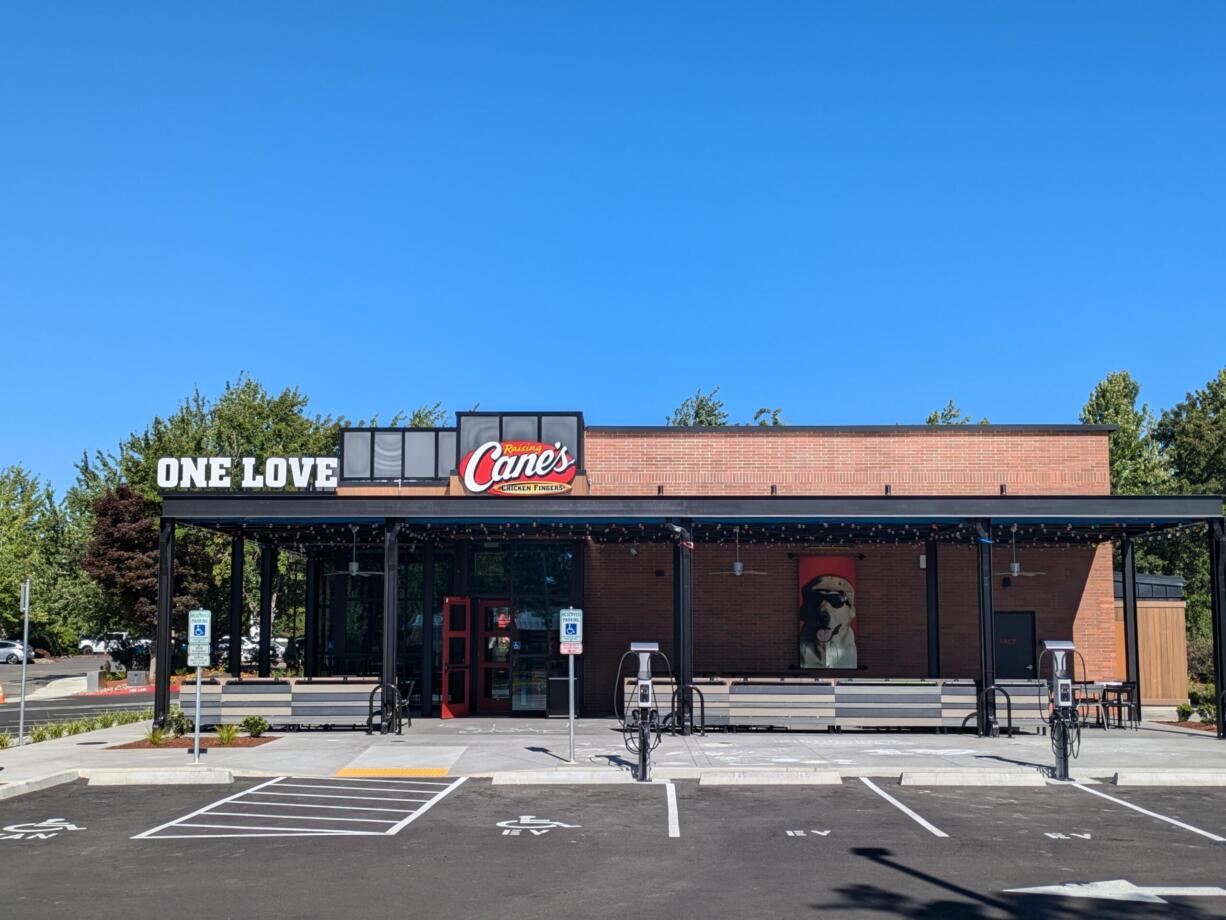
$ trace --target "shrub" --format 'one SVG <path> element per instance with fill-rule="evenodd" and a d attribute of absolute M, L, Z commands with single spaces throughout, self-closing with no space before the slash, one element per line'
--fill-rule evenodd
<path fill-rule="evenodd" d="M 13 739 L 12 735 L 8 731 L 0 732 L 0 750 L 3 750 L 11 746 Z"/>
<path fill-rule="evenodd" d="M 165 731 L 160 727 L 156 726 L 152 726 L 146 730 L 145 739 L 151 746 L 160 746 L 164 744 L 166 740 Z"/>
<path fill-rule="evenodd" d="M 1177 715 L 1178 721 L 1184 722 L 1189 721 L 1194 710 L 1190 704 L 1179 704 L 1177 707 Z"/>
<path fill-rule="evenodd" d="M 1216 695 L 1214 691 L 1214 684 L 1208 683 L 1201 683 L 1198 681 L 1188 681 L 1188 702 L 1197 707 L 1206 703 L 1213 703 Z"/>
<path fill-rule="evenodd" d="M 45 727 L 49 739 L 57 739 L 63 737 L 67 732 L 68 724 L 64 722 L 47 723 Z"/>
<path fill-rule="evenodd" d="M 230 724 L 228 725 L 218 725 L 216 728 L 217 741 L 220 746 L 229 746 L 235 741 L 238 735 L 239 729 L 237 725 Z"/>
<path fill-rule="evenodd" d="M 86 719 L 78 719 L 70 721 L 66 725 L 66 734 L 71 735 L 81 734 L 92 729 L 92 720 Z"/>
<path fill-rule="evenodd" d="M 41 742 L 49 739 L 51 736 L 48 730 L 48 725 L 41 725 L 33 726 L 30 731 L 29 738 L 31 743 Z"/>
<path fill-rule="evenodd" d="M 247 733 L 251 738 L 258 738 L 271 727 L 267 720 L 260 716 L 254 715 L 249 715 L 243 719 L 240 725 L 241 729 Z"/>
<path fill-rule="evenodd" d="M 1216 723 L 1217 715 L 1217 706 L 1211 702 L 1206 702 L 1199 706 L 1196 711 L 1202 723 L 1209 724 Z"/>
<path fill-rule="evenodd" d="M 172 732 L 175 737 L 180 737 L 192 731 L 194 727 L 192 719 L 188 717 L 181 708 L 176 707 L 171 709 L 166 719 L 165 728 Z"/>

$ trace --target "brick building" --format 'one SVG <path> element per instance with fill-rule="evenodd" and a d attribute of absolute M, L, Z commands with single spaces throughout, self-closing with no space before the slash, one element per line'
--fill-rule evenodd
<path fill-rule="evenodd" d="M 241 576 L 244 540 L 262 546 L 261 673 L 270 671 L 271 577 L 279 551 L 302 557 L 307 588 L 306 633 L 300 658 L 306 676 L 371 675 L 411 688 L 415 707 L 424 714 L 546 713 L 552 679 L 563 673 L 557 614 L 567 606 L 584 610 L 584 649 L 580 664 L 584 712 L 609 712 L 621 657 L 631 641 L 658 641 L 682 684 L 698 677 L 837 680 L 966 680 L 985 686 L 1037 677 L 1043 639 L 1073 639 L 1089 680 L 1136 675 L 1135 597 L 1120 662 L 1115 627 L 1112 551 L 1119 544 L 1128 570 L 1133 542 L 1178 527 L 1210 525 L 1212 552 L 1222 552 L 1221 502 L 1215 497 L 1122 497 L 1109 495 L 1108 427 L 1078 425 L 667 428 L 586 426 L 580 413 L 459 413 L 454 429 L 347 429 L 339 458 L 164 458 L 163 578 L 172 578 L 174 527 L 196 525 L 231 535 Z M 240 596 L 230 611 L 230 634 L 243 629 Z M 176 614 L 165 591 L 159 614 L 168 625 Z"/>

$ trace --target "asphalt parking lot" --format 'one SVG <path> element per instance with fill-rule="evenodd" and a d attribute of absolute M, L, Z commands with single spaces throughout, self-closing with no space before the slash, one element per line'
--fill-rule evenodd
<path fill-rule="evenodd" d="M 0 863 L 6 883 L 6 916 L 79 917 L 103 903 L 117 907 L 154 904 L 181 917 L 575 916 L 774 917 L 823 912 L 833 916 L 945 918 L 1113 916 L 1118 917 L 1222 917 L 1226 909 L 1226 790 L 1048 786 L 1044 788 L 906 788 L 885 780 L 849 780 L 842 786 L 702 786 L 693 781 L 637 786 L 504 786 L 477 779 L 314 779 L 284 777 L 222 786 L 92 787 L 76 783 L 0 802 Z M 1012 890 L 1073 883 L 1096 898 Z"/>

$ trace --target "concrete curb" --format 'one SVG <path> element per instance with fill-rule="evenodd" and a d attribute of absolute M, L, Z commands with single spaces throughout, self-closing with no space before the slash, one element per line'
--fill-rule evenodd
<path fill-rule="evenodd" d="M 1036 771 L 903 771 L 898 784 L 916 786 L 969 786 L 1045 787 L 1046 777 Z"/>
<path fill-rule="evenodd" d="M 837 771 L 783 771 L 761 770 L 739 770 L 735 771 L 702 771 L 699 781 L 699 786 L 748 785 L 843 785 L 843 780 Z"/>
<path fill-rule="evenodd" d="M 1226 787 L 1226 771 L 1120 771 L 1115 773 L 1112 782 L 1118 786 L 1181 786 Z"/>
<path fill-rule="evenodd" d="M 176 768 L 161 768 L 126 769 L 120 768 L 92 769 L 83 769 L 78 772 L 81 778 L 87 779 L 90 786 L 172 785 L 219 784 L 229 784 L 233 782 L 233 774 L 231 770 L 202 767 L 192 767 Z"/>
<path fill-rule="evenodd" d="M 0 786 L 0 800 L 12 798 L 25 794 L 38 791 L 78 780 L 80 776 L 78 770 L 67 770 L 28 779 L 16 781 Z"/>
<path fill-rule="evenodd" d="M 628 771 L 578 769 L 574 770 L 555 769 L 551 770 L 534 770 L 495 772 L 492 776 L 492 785 L 566 785 L 631 784 L 635 782 L 634 778 Z"/>

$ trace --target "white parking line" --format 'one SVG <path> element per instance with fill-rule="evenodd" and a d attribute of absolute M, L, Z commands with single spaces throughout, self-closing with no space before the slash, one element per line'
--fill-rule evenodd
<path fill-rule="evenodd" d="M 207 814 L 212 815 L 219 815 L 237 817 L 264 818 L 271 818 L 283 820 L 320 820 L 316 815 L 294 815 L 248 812 L 231 812 L 214 810 Z M 395 824 L 395 821 L 384 819 L 358 818 L 334 817 L 326 820 L 335 821 L 388 824 Z"/>
<path fill-rule="evenodd" d="M 427 811 L 452 791 L 464 783 L 467 777 L 461 777 L 448 788 L 440 792 L 432 799 L 398 824 L 389 829 L 385 834 L 392 835 L 397 833 L 406 826 L 411 823 Z"/>
<path fill-rule="evenodd" d="M 1145 815 L 1162 821 L 1200 835 L 1219 843 L 1226 842 L 1226 838 L 1193 826 L 1173 818 L 1148 810 L 1123 799 L 1117 798 L 1080 783 L 1065 783 L 1061 782 L 1052 784 L 1071 786 L 1121 805 Z"/>
<path fill-rule="evenodd" d="M 432 795 L 438 791 L 437 789 L 404 789 L 400 788 L 390 789 L 383 787 L 327 785 L 300 783 L 291 783 L 285 782 L 278 784 L 278 788 L 292 788 L 325 789 L 355 791 L 367 791 L 386 792 L 390 791 L 428 795 Z"/>
<path fill-rule="evenodd" d="M 666 785 L 666 791 L 668 815 L 668 837 L 677 839 L 680 835 L 676 793 L 676 788 L 670 781 Z"/>
<path fill-rule="evenodd" d="M 228 803 L 277 782 L 282 777 L 277 777 L 243 791 L 201 808 L 179 819 L 172 820 L 150 830 L 134 836 L 132 839 L 143 839 L 148 837 L 181 822 L 196 817 L 214 807 Z"/>
<path fill-rule="evenodd" d="M 896 799 L 877 786 L 868 777 L 861 777 L 861 781 L 880 796 L 937 837 L 946 838 L 950 836 L 939 829 L 907 806 Z"/>
<path fill-rule="evenodd" d="M 327 784 L 309 784 L 286 782 L 292 777 L 277 777 L 225 798 L 138 835 L 132 839 L 207 839 L 223 837 L 374 836 L 395 835 L 460 786 L 466 778 L 460 778 L 439 786 L 427 798 L 309 793 L 290 790 L 301 788 L 326 788 L 338 792 L 349 787 Z M 339 822 L 381 825 L 371 829 L 349 829 L 332 826 Z M 288 822 L 285 827 L 276 823 L 255 825 L 235 822 L 244 818 Z M 412 792 L 389 786 L 375 789 L 357 787 L 356 791 Z M 346 816 L 344 813 L 385 813 L 387 818 Z M 293 800 L 304 798 L 337 800 L 335 805 Z M 360 802 L 378 801 L 391 807 L 350 804 Z M 191 829 L 192 833 L 174 833 L 179 829 Z M 342 814 L 324 814 L 319 809 Z"/>
<path fill-rule="evenodd" d="M 355 796 L 307 793 L 292 793 L 266 792 L 260 791 L 258 795 L 293 797 L 323 798 L 353 800 L 396 802 L 409 802 L 424 803 L 430 799 L 362 796 Z"/>

